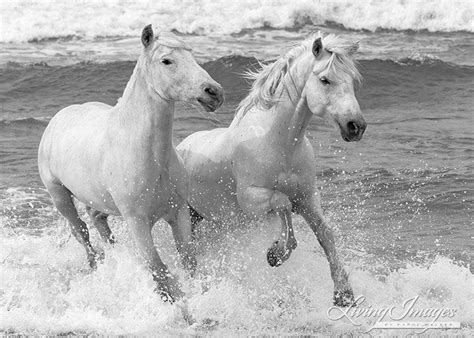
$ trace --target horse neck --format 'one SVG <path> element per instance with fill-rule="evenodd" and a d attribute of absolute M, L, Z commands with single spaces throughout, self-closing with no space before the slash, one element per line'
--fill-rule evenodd
<path fill-rule="evenodd" d="M 295 88 L 295 84 L 291 79 L 291 75 L 287 74 L 285 78 L 286 86 L 290 85 L 290 88 L 285 87 L 279 100 L 272 108 L 271 119 L 270 123 L 271 127 L 267 137 L 272 144 L 283 147 L 286 152 L 292 153 L 297 145 L 302 141 L 307 127 L 311 118 L 312 114 L 307 105 L 306 99 L 302 93 L 302 89 L 303 85 L 296 85 L 301 88 Z"/>
<path fill-rule="evenodd" d="M 142 64 L 140 58 L 124 91 L 123 96 L 115 107 L 117 111 L 116 117 L 119 128 L 124 129 L 127 134 L 131 144 L 137 146 L 140 152 L 149 150 L 154 158 L 160 158 L 167 157 L 172 148 L 172 128 L 174 116 L 174 102 L 164 99 L 149 86 L 145 80 Z"/>

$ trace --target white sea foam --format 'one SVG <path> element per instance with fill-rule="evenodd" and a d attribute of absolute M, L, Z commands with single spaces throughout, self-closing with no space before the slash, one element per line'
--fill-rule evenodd
<path fill-rule="evenodd" d="M 154 238 L 162 257 L 174 272 L 178 273 L 187 293 L 187 310 L 196 322 L 190 325 L 184 320 L 179 306 L 162 303 L 153 290 L 154 286 L 150 275 L 137 256 L 127 228 L 120 218 L 113 219 L 112 228 L 119 241 L 114 247 L 101 243 L 95 230 L 91 231 L 93 245 L 105 251 L 105 260 L 94 273 L 88 270 L 84 250 L 72 237 L 64 221 L 53 222 L 41 235 L 31 233 L 25 228 L 10 228 L 0 221 L 0 276 L 0 332 L 52 334 L 67 333 L 116 334 L 207 334 L 224 335 L 240 333 L 248 335 L 265 334 L 311 334 L 321 335 L 347 332 L 360 333 L 370 328 L 374 318 L 361 318 L 362 327 L 357 327 L 345 320 L 331 321 L 327 316 L 327 310 L 331 305 L 333 287 L 326 258 L 307 226 L 297 216 L 295 224 L 299 245 L 288 262 L 278 268 L 270 268 L 265 261 L 265 251 L 276 234 L 265 224 L 251 224 L 246 228 L 215 232 L 211 229 L 201 231 L 198 276 L 193 280 L 186 277 L 178 262 L 168 226 L 160 222 L 154 231 Z M 355 261 L 353 253 L 340 248 L 340 252 L 345 256 L 352 284 L 357 295 L 364 295 L 374 307 L 403 306 L 404 301 L 416 295 L 420 297 L 417 306 L 425 308 L 454 308 L 457 312 L 452 320 L 462 322 L 462 330 L 447 332 L 469 335 L 472 331 L 473 276 L 468 268 L 456 265 L 449 259 L 440 257 L 423 265 L 408 265 L 393 272 L 386 266 L 377 269 Z M 377 331 L 381 335 L 390 331 Z"/>
<path fill-rule="evenodd" d="M 336 23 L 350 29 L 364 29 L 373 31 L 379 28 L 401 30 L 456 31 L 474 32 L 474 2 L 467 0 L 437 0 L 415 1 L 396 0 L 364 1 L 340 0 L 335 1 L 299 0 L 288 1 L 276 0 L 253 1 L 249 0 L 230 1 L 224 0 L 204 1 L 181 1 L 167 0 L 157 1 L 139 0 L 135 1 L 119 0 L 102 0 L 98 1 L 76 0 L 65 1 L 59 0 L 10 0 L 0 2 L 0 42 L 17 42 L 54 37 L 73 36 L 92 38 L 103 36 L 136 36 L 146 24 L 152 23 L 160 29 L 175 29 L 183 33 L 208 34 L 218 35 L 241 32 L 242 30 L 265 27 L 282 28 L 292 28 L 308 23 L 319 25 L 329 22 Z"/>

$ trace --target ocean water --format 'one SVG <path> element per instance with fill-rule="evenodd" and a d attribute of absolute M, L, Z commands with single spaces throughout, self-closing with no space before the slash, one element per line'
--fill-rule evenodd
<path fill-rule="evenodd" d="M 364 296 L 372 308 L 403 307 L 404 302 L 417 296 L 417 308 L 454 309 L 454 316 L 448 320 L 462 323 L 460 329 L 430 330 L 426 334 L 474 335 L 473 210 L 474 5 L 472 1 L 389 1 L 367 2 L 339 1 L 159 1 L 14 1 L 1 1 L 0 7 L 0 332 L 27 334 L 86 334 L 293 335 L 364 334 L 376 322 L 374 317 L 357 318 L 357 326 L 346 319 L 334 320 L 327 313 L 332 304 L 332 282 L 324 253 L 302 218 L 294 216 L 298 247 L 284 266 L 270 269 L 264 256 L 279 227 L 271 222 L 240 224 L 232 222 L 216 229 L 204 221 L 198 233 L 198 275 L 193 279 L 188 278 L 179 263 L 168 225 L 159 221 L 152 233 L 162 258 L 178 276 L 187 293 L 186 304 L 164 304 L 154 292 L 152 278 L 139 259 L 128 228 L 120 217 L 111 217 L 111 227 L 119 242 L 113 247 L 101 242 L 96 231 L 91 229 L 92 245 L 105 253 L 105 259 L 94 272 L 89 270 L 83 248 L 72 238 L 65 220 L 55 211 L 37 173 L 36 152 L 44 128 L 55 113 L 67 105 L 89 101 L 117 102 L 131 74 L 140 48 L 139 31 L 150 22 L 158 29 L 174 30 L 193 47 L 196 58 L 226 90 L 226 102 L 214 117 L 186 104 L 177 107 L 174 131 L 176 143 L 195 131 L 230 125 L 237 104 L 248 93 L 249 83 L 241 76 L 245 70 L 258 68 L 258 61 L 270 61 L 317 29 L 360 41 L 359 65 L 365 81 L 356 94 L 369 126 L 362 140 L 356 143 L 344 143 L 338 132 L 321 120 L 312 120 L 308 132 L 318 160 L 318 182 L 325 214 L 335 233 L 338 248 L 356 295 Z M 377 330 L 369 333 L 405 335 L 417 330 Z M 183 318 L 183 307 L 195 319 L 191 325 Z"/>

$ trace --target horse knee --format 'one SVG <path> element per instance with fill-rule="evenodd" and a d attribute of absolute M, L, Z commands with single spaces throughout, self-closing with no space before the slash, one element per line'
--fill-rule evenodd
<path fill-rule="evenodd" d="M 108 214 L 106 214 L 102 212 L 91 208 L 92 207 L 86 206 L 86 210 L 89 216 L 93 222 L 102 222 L 107 220 Z"/>
<path fill-rule="evenodd" d="M 193 231 L 194 231 L 196 226 L 203 220 L 204 220 L 204 217 L 201 215 L 194 209 L 188 204 L 190 218 L 192 226 Z"/>
<path fill-rule="evenodd" d="M 270 205 L 272 209 L 273 210 L 277 212 L 287 211 L 291 211 L 292 209 L 292 204 L 287 195 L 278 191 L 275 191 L 272 196 L 270 200 Z"/>
<path fill-rule="evenodd" d="M 91 210 L 87 210 L 90 218 L 93 224 L 96 228 L 103 241 L 104 241 L 110 244 L 114 244 L 116 241 L 114 236 L 108 224 L 107 219 L 109 215 L 105 213 L 95 210 L 89 209 Z"/>

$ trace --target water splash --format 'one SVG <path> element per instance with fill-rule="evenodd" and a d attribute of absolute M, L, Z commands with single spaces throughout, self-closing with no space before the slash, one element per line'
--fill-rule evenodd
<path fill-rule="evenodd" d="M 181 268 L 168 226 L 158 222 L 154 231 L 155 242 L 164 260 L 179 277 L 187 294 L 187 310 L 196 322 L 190 326 L 183 318 L 180 306 L 164 304 L 155 293 L 152 278 L 137 255 L 126 226 L 120 218 L 113 219 L 112 227 L 120 242 L 114 247 L 101 243 L 96 231 L 91 231 L 93 245 L 105 251 L 105 259 L 95 272 L 89 271 L 82 247 L 71 237 L 63 221 L 59 219 L 40 235 L 2 225 L 0 235 L 3 244 L 0 250 L 1 271 L 0 288 L 0 332 L 50 334 L 154 334 L 159 333 L 180 334 L 300 334 L 359 333 L 369 328 L 372 322 L 369 318 L 359 328 L 346 321 L 331 321 L 327 316 L 327 310 L 332 304 L 332 283 L 326 258 L 314 237 L 301 218 L 296 217 L 296 236 L 300 244 L 288 262 L 278 269 L 267 266 L 265 252 L 277 233 L 276 224 L 253 223 L 242 226 L 232 224 L 218 231 L 206 222 L 199 232 L 199 266 L 196 278 L 190 280 Z M 339 244 L 356 295 L 364 295 L 370 303 L 379 306 L 400 305 L 409 297 L 420 295 L 420 306 L 441 307 L 452 307 L 457 310 L 455 320 L 462 322 L 463 329 L 452 333 L 465 334 L 472 331 L 472 284 L 474 279 L 468 268 L 454 264 L 451 260 L 441 257 L 419 264 L 406 261 L 398 267 L 367 268 L 368 257 L 354 255 L 351 250 Z"/>

